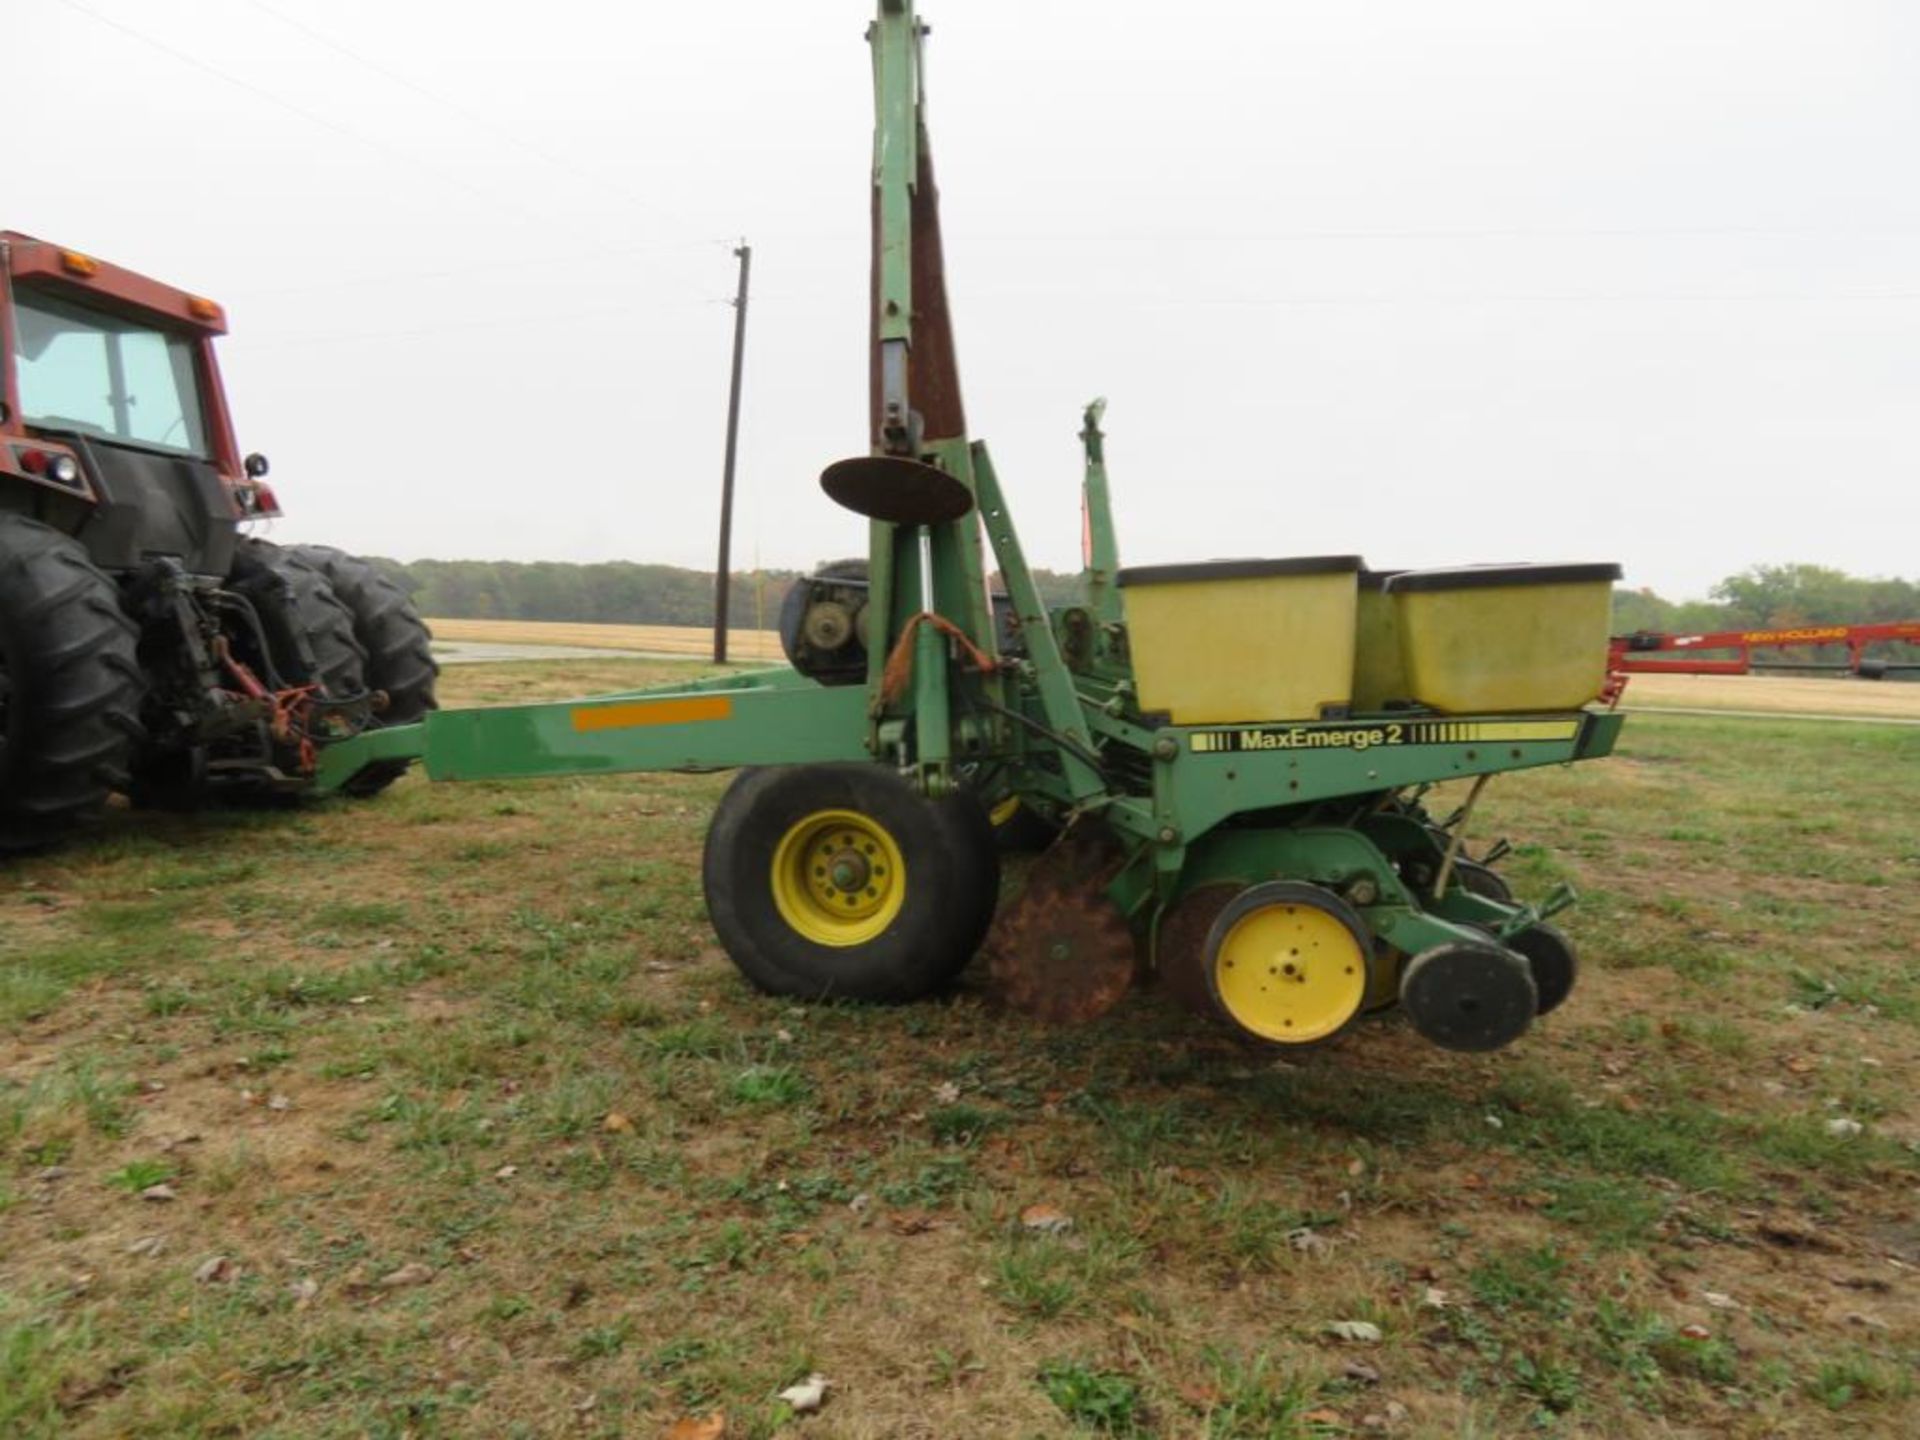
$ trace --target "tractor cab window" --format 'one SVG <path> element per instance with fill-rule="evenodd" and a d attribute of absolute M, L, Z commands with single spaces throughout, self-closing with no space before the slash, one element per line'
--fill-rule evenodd
<path fill-rule="evenodd" d="M 201 456 L 208 455 L 192 340 L 137 321 L 22 288 L 15 293 L 16 368 L 22 416 L 28 424 Z"/>

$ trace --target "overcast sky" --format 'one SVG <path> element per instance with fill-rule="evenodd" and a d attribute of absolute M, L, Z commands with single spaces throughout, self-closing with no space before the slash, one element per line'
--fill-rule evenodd
<path fill-rule="evenodd" d="M 1077 565 L 1078 409 L 1105 394 L 1123 558 L 1130 562 L 1359 551 L 1381 567 L 1518 559 L 1620 559 L 1633 582 L 1684 596 L 1754 562 L 1812 561 L 1880 575 L 1920 571 L 1920 5 L 1845 1 L 1217 0 L 927 0 L 931 112 L 969 423 L 992 447 L 1034 561 Z M 863 525 L 817 491 L 823 464 L 864 449 L 869 75 L 862 0 L 510 0 L 10 0 L 8 109 L 16 128 L 3 222 L 222 300 L 234 326 L 222 353 L 243 447 L 267 452 L 287 515 L 275 535 L 402 557 L 629 559 L 712 565 L 737 236 L 755 247 L 735 562 L 794 567 L 864 549 Z"/>

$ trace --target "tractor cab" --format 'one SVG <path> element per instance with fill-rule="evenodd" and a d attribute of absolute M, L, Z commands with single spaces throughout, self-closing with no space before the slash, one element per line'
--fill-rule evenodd
<path fill-rule="evenodd" d="M 0 457 L 0 508 L 44 520 L 82 540 L 97 565 L 109 570 L 132 569 L 153 555 L 172 555 L 194 574 L 224 575 L 231 563 L 236 524 L 241 520 L 278 513 L 270 490 L 257 482 L 265 462 L 238 452 L 211 342 L 227 328 L 219 305 L 83 254 L 12 232 L 0 232 Z"/>
<path fill-rule="evenodd" d="M 98 821 L 116 791 L 136 805 L 193 808 L 230 795 L 298 795 L 310 790 L 320 747 L 366 730 L 414 721 L 433 705 L 434 669 L 427 632 L 404 591 L 375 565 L 328 545 L 282 545 L 242 531 L 246 521 L 279 515 L 262 458 L 239 453 L 212 343 L 227 327 L 219 305 L 82 253 L 0 230 L 0 853 L 46 845 Z M 364 766 L 355 788 L 370 795 L 399 776 L 405 764 Z"/>

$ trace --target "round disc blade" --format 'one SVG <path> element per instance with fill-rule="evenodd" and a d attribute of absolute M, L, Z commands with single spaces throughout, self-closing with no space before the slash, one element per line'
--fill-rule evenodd
<path fill-rule="evenodd" d="M 865 456 L 843 460 L 828 466 L 821 476 L 822 489 L 837 503 L 868 518 L 899 524 L 933 524 L 959 519 L 973 507 L 973 496 L 962 482 L 935 466 L 900 456 Z"/>

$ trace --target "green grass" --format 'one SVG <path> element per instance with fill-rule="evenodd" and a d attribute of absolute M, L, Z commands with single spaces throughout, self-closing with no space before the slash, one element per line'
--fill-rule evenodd
<path fill-rule="evenodd" d="M 672 1418 L 725 1409 L 733 1434 L 1298 1437 L 1353 1434 L 1395 1401 L 1406 1435 L 1903 1433 L 1920 1336 L 1900 1294 L 1836 1289 L 1911 1251 L 1920 993 L 1908 950 L 1920 927 L 1920 731 L 1635 717 L 1616 763 L 1522 774 L 1488 789 L 1477 839 L 1514 838 L 1508 873 L 1528 896 L 1570 881 L 1586 899 L 1563 919 L 1582 951 L 1585 980 L 1567 1007 L 1499 1057 L 1444 1056 L 1388 1018 L 1277 1065 L 1201 1021 L 1137 999 L 1096 1025 L 1053 1031 L 991 1010 L 970 978 L 955 997 L 911 1007 L 799 1006 L 752 995 L 715 953 L 698 889 L 699 846 L 718 778 L 668 776 L 433 787 L 411 779 L 375 803 L 236 817 L 123 814 L 87 845 L 10 865 L 0 895 L 0 1434 L 658 1434 Z M 450 674 L 451 700 L 523 698 L 643 683 L 667 668 L 596 662 Z M 814 1369 L 835 1382 L 824 1415 L 794 1424 L 774 1396 Z M 1888 1327 L 1807 1319 L 1805 1296 Z M 1378 1324 L 1378 1346 L 1331 1339 L 1337 1320 Z M 1053 1235 L 1020 1224 L 1035 1203 L 1071 1219 Z M 221 1253 L 239 1274 L 200 1285 L 194 1268 Z M 427 1283 L 383 1288 L 380 1278 L 418 1262 Z M 163 1179 L 180 1195 L 171 1206 L 135 1198 Z"/>

